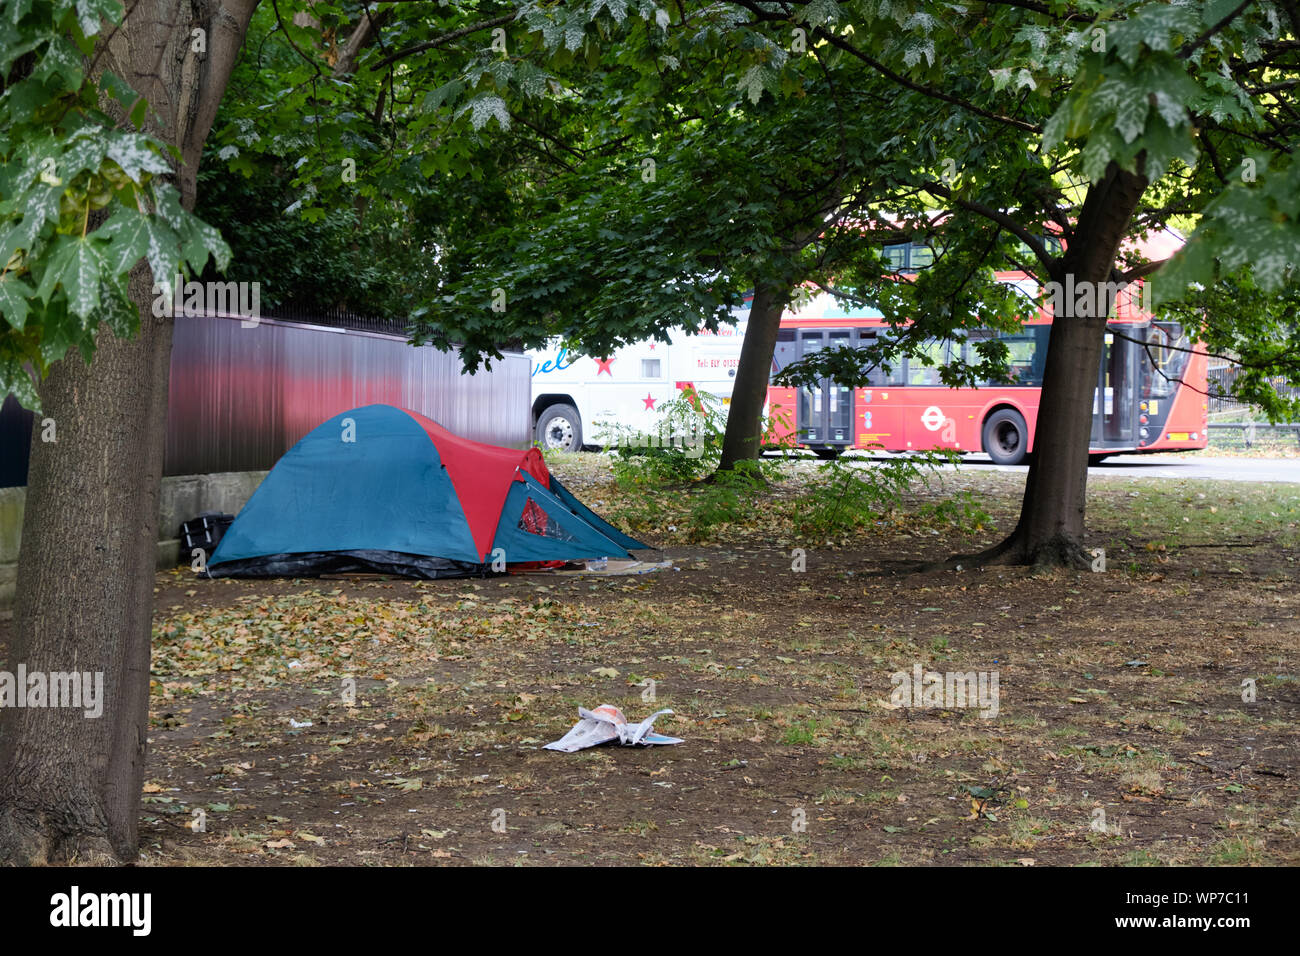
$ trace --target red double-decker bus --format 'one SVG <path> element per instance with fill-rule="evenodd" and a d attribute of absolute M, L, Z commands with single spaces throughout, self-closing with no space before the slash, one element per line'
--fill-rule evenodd
<path fill-rule="evenodd" d="M 874 369 L 867 387 L 851 389 L 826 379 L 813 388 L 769 387 L 770 437 L 779 444 L 804 446 L 829 459 L 851 448 L 899 452 L 943 449 L 987 453 L 996 464 L 1018 464 L 1032 451 L 1051 322 L 1051 313 L 1038 309 L 1015 334 L 977 328 L 952 341 L 931 340 L 922 346 L 933 365 L 913 358 L 895 360 L 889 374 Z M 1203 348 L 1189 341 L 1179 323 L 1156 321 L 1141 309 L 1135 295 L 1121 294 L 1108 328 L 1098 373 L 1090 451 L 1095 461 L 1114 454 L 1182 451 L 1207 447 L 1207 357 Z M 850 306 L 825 293 L 782 319 L 773 366 L 773 376 L 787 365 L 820 349 L 867 346 L 892 331 L 879 312 Z M 939 365 L 974 361 L 973 342 L 990 336 L 1002 339 L 1008 348 L 1011 382 L 954 388 L 941 385 Z M 913 272 L 928 265 L 934 255 L 929 247 L 909 242 L 886 247 L 886 255 L 899 273 Z M 1009 282 L 1027 282 L 1022 273 L 1001 273 L 998 277 Z"/>

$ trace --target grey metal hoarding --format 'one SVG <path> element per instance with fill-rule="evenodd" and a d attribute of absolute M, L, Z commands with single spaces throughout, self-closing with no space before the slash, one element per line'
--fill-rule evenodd
<path fill-rule="evenodd" d="M 411 346 L 398 335 L 269 319 L 241 320 L 238 316 L 186 315 L 176 317 L 171 365 L 165 475 L 270 469 L 280 456 L 316 425 L 347 409 L 373 403 L 393 404 L 424 414 L 455 433 L 486 443 L 523 448 L 531 442 L 531 368 L 528 356 L 507 353 L 488 370 L 463 375 L 458 352 Z M 30 415 L 10 402 L 5 411 L 12 427 L 1 430 L 5 446 L 0 453 L 15 466 L 11 485 L 25 482 Z"/>

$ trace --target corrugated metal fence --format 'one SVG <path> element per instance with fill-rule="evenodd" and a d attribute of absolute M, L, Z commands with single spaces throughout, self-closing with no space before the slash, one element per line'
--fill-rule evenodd
<path fill-rule="evenodd" d="M 176 319 L 171 368 L 165 474 L 172 475 L 268 469 L 309 430 L 335 414 L 364 404 L 388 403 L 420 412 L 457 434 L 492 444 L 523 448 L 531 442 L 531 367 L 527 356 L 508 353 L 490 369 L 462 375 L 458 353 L 408 345 L 398 323 L 339 314 L 321 316 L 318 325 L 302 321 L 309 316 L 294 314 L 294 321 L 263 318 L 254 325 L 235 316 L 181 316 Z M 24 484 L 32 417 L 10 400 L 0 420 L 0 456 L 7 464 L 0 485 Z"/>

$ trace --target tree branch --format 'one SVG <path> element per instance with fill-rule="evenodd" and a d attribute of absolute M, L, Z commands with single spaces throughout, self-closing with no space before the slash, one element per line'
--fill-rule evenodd
<path fill-rule="evenodd" d="M 440 36 L 432 40 L 421 43 L 396 52 L 370 67 L 372 71 L 381 69 L 402 58 L 444 45 L 469 34 L 509 23 L 516 19 L 517 12 L 476 23 Z"/>
<path fill-rule="evenodd" d="M 1153 260 L 1118 274 L 1118 280 L 1127 284 L 1156 272 L 1171 260 L 1168 258 L 1158 260 Z"/>
<path fill-rule="evenodd" d="M 278 8 L 277 0 L 272 0 L 272 5 L 280 31 L 285 37 L 292 49 L 306 62 L 315 70 L 317 76 L 324 75 L 316 60 L 306 55 L 297 45 L 289 34 L 286 28 Z"/>
<path fill-rule="evenodd" d="M 991 120 L 1032 133 L 1042 133 L 1042 128 L 1038 125 L 987 110 L 961 99 L 907 79 L 847 41 L 842 37 L 821 27 L 812 30 L 813 35 L 850 54 L 895 83 L 926 96 L 940 100 Z M 790 14 L 776 14 L 759 6 L 754 0 L 734 0 L 737 4 L 753 14 L 759 22 L 794 22 Z"/>
<path fill-rule="evenodd" d="M 1213 25 L 1205 30 L 1194 40 L 1182 48 L 1178 54 L 1178 59 L 1187 59 L 1197 50 L 1203 46 L 1217 33 L 1224 28 L 1251 4 L 1254 0 L 1244 0 L 1235 8 Z"/>
<path fill-rule="evenodd" d="M 856 57 L 876 71 L 898 84 L 926 96 L 945 102 L 986 118 L 1027 132 L 1042 133 L 1041 126 L 1011 117 L 989 111 L 963 100 L 906 79 L 872 57 L 864 53 L 837 35 L 819 27 L 814 30 L 814 34 Z"/>
<path fill-rule="evenodd" d="M 954 196 L 951 190 L 939 183 L 928 182 L 924 184 L 927 190 L 945 198 L 963 208 L 992 221 L 1017 237 L 1030 248 L 1051 276 L 1055 274 L 1056 262 L 1047 249 L 1041 238 L 1006 213 L 978 202 Z"/>
<path fill-rule="evenodd" d="M 362 50 L 375 38 L 378 30 L 388 18 L 392 11 L 391 7 L 379 10 L 373 17 L 370 12 L 370 3 L 362 8 L 362 17 L 344 44 L 338 58 L 333 67 L 333 75 L 337 78 L 349 75 L 354 72 L 357 58 Z"/>

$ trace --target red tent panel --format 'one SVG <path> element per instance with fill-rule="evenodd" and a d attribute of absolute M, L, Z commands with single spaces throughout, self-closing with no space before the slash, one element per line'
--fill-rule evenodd
<path fill-rule="evenodd" d="M 517 471 L 523 469 L 546 487 L 550 487 L 550 476 L 540 452 L 535 446 L 525 450 L 506 449 L 482 443 L 456 435 L 424 416 L 404 409 L 424 429 L 437 449 L 442 463 L 448 473 L 466 516 L 473 540 L 482 560 L 486 563 L 502 510 L 512 482 L 517 480 Z"/>

